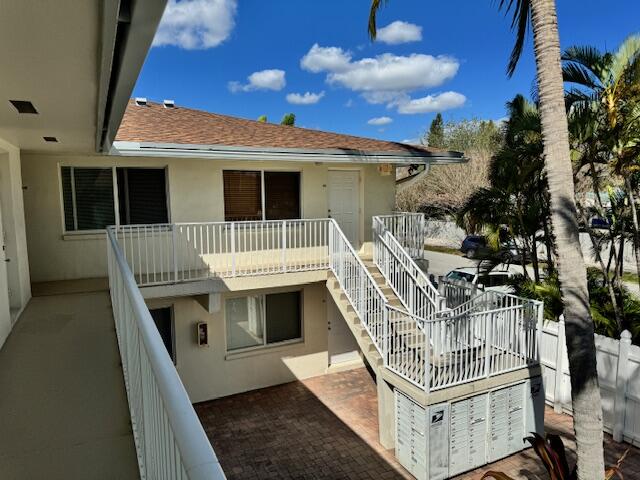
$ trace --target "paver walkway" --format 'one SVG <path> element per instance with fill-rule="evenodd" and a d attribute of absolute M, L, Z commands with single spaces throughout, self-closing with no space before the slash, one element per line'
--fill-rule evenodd
<path fill-rule="evenodd" d="M 390 479 L 413 478 L 396 462 L 392 452 L 384 449 L 378 442 L 377 401 L 375 385 L 366 369 L 357 370 L 321 376 L 298 382 L 262 389 L 196 405 L 196 410 L 219 458 L 229 480 L 240 479 Z M 537 463 L 533 451 L 529 449 L 521 453 L 461 476 L 457 479 L 478 479 L 488 469 L 501 470 L 517 479 L 547 479 L 546 475 Z M 546 410 L 547 429 L 561 434 L 572 449 L 571 416 L 556 414 L 550 409 Z M 625 478 L 637 478 L 640 474 L 640 450 L 632 448 L 624 466 Z M 612 463 L 629 445 L 614 443 L 607 435 L 607 462 Z"/>
<path fill-rule="evenodd" d="M 136 455 L 129 418 L 126 396 L 108 292 L 56 295 L 32 298 L 0 352 L 0 476 L 2 480 L 112 479 L 125 480 L 139 478 Z"/>

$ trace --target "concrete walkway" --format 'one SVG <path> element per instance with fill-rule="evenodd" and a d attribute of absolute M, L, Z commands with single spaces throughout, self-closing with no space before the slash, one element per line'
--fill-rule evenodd
<path fill-rule="evenodd" d="M 107 292 L 58 295 L 32 298 L 0 352 L 0 476 L 3 480 L 24 479 L 134 479 L 139 478 L 135 451 L 109 298 Z"/>

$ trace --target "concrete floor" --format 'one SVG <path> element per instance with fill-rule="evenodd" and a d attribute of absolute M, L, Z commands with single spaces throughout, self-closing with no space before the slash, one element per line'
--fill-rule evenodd
<path fill-rule="evenodd" d="M 0 476 L 3 480 L 44 479 L 139 479 L 135 448 L 130 425 L 126 397 L 110 304 L 107 292 L 33 297 L 0 352 Z"/>
<path fill-rule="evenodd" d="M 366 369 L 356 369 L 240 394 L 196 405 L 196 410 L 229 480 L 240 479 L 329 479 L 334 480 L 413 479 L 396 461 L 391 450 L 385 450 L 378 441 L 377 401 L 375 384 Z M 531 448 L 497 462 L 458 476 L 457 480 L 479 480 L 487 470 L 502 471 L 517 480 L 546 479 L 547 475 Z M 637 478 L 640 471 L 640 449 L 613 442 L 609 435 L 605 435 L 606 464 L 612 465 L 628 447 L 630 451 L 622 468 L 624 478 Z M 572 429 L 572 417 L 555 413 L 548 407 L 545 413 L 546 430 L 560 435 L 568 449 L 571 464 L 573 464 L 575 446 Z"/>

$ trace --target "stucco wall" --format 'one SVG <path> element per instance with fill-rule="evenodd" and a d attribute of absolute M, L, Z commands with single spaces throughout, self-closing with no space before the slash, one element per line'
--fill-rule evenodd
<path fill-rule="evenodd" d="M 272 169 L 301 171 L 302 216 L 306 218 L 324 218 L 328 215 L 326 187 L 329 168 L 348 168 L 360 170 L 362 183 L 361 204 L 361 236 L 366 242 L 371 240 L 371 215 L 390 213 L 394 207 L 395 184 L 393 175 L 381 176 L 376 165 L 349 164 L 339 165 L 287 162 L 260 162 L 226 161 L 199 159 L 183 159 L 94 156 L 78 156 L 23 154 L 22 174 L 25 187 L 24 200 L 27 223 L 27 235 L 30 257 L 31 278 L 34 282 L 106 276 L 106 260 L 104 239 L 102 235 L 63 236 L 61 201 L 59 179 L 59 165 L 96 166 L 166 166 L 168 172 L 170 220 L 174 222 L 190 222 L 221 221 L 224 217 L 222 171 L 226 169 Z"/>
<path fill-rule="evenodd" d="M 238 296 L 237 292 L 233 294 L 222 294 L 219 311 L 210 315 L 198 302 L 189 297 L 146 301 L 151 309 L 173 305 L 175 327 L 176 367 L 192 402 L 198 402 L 246 391 L 319 375 L 326 373 L 328 364 L 327 341 L 326 288 L 324 283 L 316 283 L 302 287 L 303 309 L 303 339 L 300 343 L 268 347 L 241 353 L 226 353 L 226 327 L 224 309 L 224 300 L 231 295 Z M 196 342 L 196 325 L 199 321 L 208 323 L 209 347 L 199 347 Z M 293 290 L 289 288 L 254 290 L 249 293 L 273 293 Z"/>

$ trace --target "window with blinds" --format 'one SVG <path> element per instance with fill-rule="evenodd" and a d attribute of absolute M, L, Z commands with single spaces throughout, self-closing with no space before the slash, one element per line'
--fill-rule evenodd
<path fill-rule="evenodd" d="M 223 173 L 225 221 L 241 221 L 291 219 L 300 218 L 300 172 L 273 172 L 226 170 Z"/>
<path fill-rule="evenodd" d="M 63 203 L 66 230 L 70 231 L 85 230 L 96 230 L 103 229 L 107 226 L 115 224 L 115 218 L 113 188 L 113 173 L 111 168 L 92 168 L 62 167 L 61 173 L 62 177 Z"/>
<path fill-rule="evenodd" d="M 119 216 L 120 224 L 149 224 L 168 223 L 166 184 L 166 178 L 165 169 L 135 168 L 117 168 L 117 180 L 119 207 Z"/>
<path fill-rule="evenodd" d="M 223 175 L 225 221 L 238 221 L 263 220 L 262 213 L 261 172 L 257 171 L 248 171 L 224 170 Z"/>
<path fill-rule="evenodd" d="M 61 168 L 62 197 L 65 231 L 100 230 L 115 224 L 151 224 L 168 222 L 166 175 L 164 169 L 133 168 L 116 168 L 114 178 L 114 168 L 75 167 L 65 166 Z M 119 209 L 115 212 L 114 187 L 117 192 Z"/>

